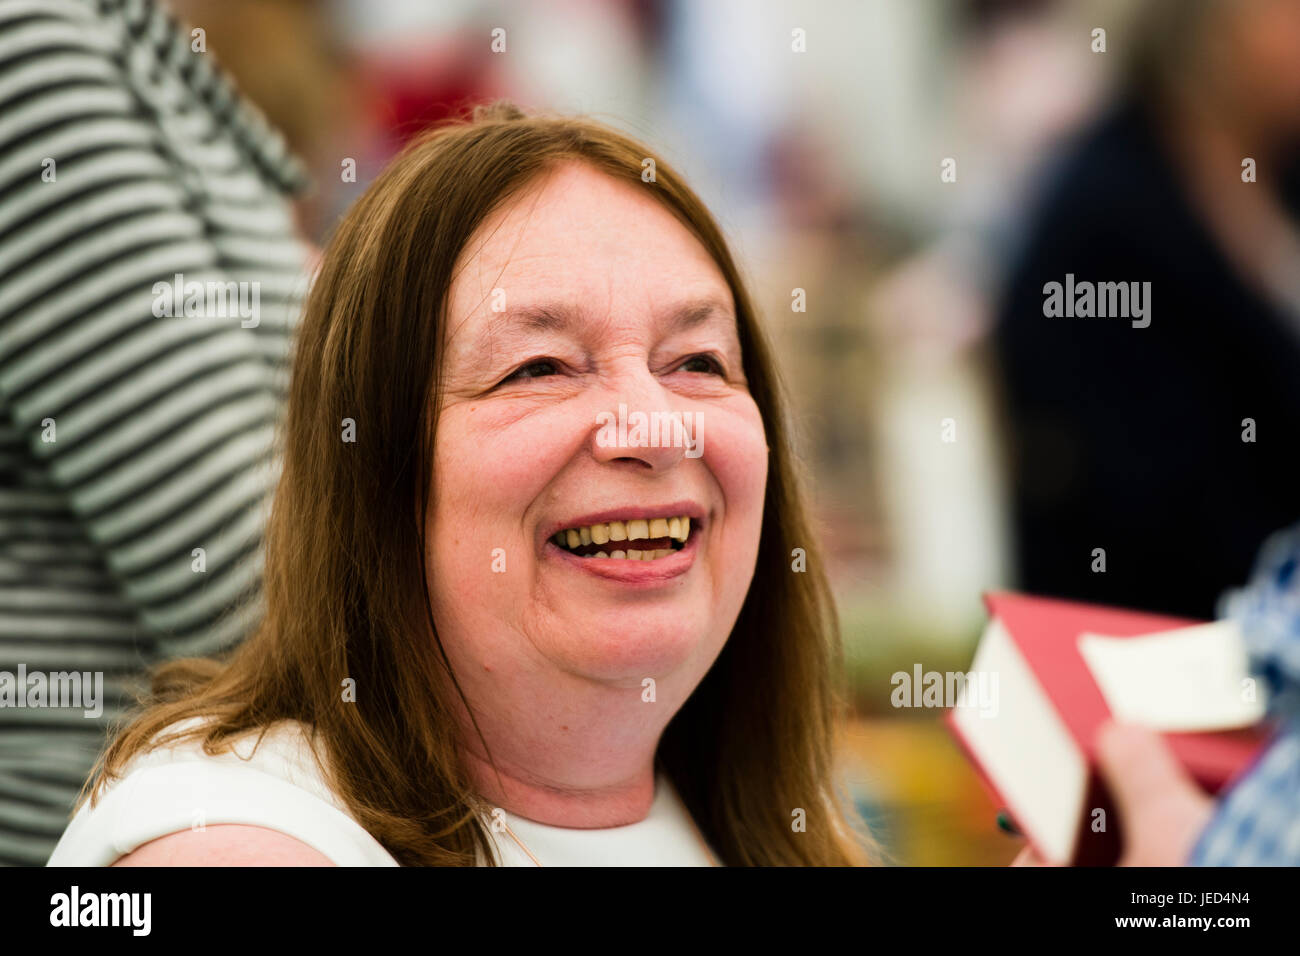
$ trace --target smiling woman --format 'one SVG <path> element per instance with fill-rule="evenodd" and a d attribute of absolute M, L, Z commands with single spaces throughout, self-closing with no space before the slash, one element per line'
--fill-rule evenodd
<path fill-rule="evenodd" d="M 325 254 L 300 332 L 284 436 L 284 461 L 267 539 L 264 625 L 228 660 L 174 662 L 156 673 L 153 699 L 111 745 L 51 863 L 332 862 L 342 864 L 847 864 L 867 862 L 869 839 L 836 791 L 833 755 L 840 658 L 834 610 L 803 504 L 771 358 L 735 264 L 710 213 L 662 160 L 653 183 L 640 179 L 647 148 L 590 120 L 526 115 L 504 103 L 422 137 L 390 166 L 342 221 Z M 693 457 L 681 443 L 611 440 L 601 422 L 624 410 L 709 424 L 709 444 Z M 807 572 L 791 570 L 793 550 L 805 551 Z"/>

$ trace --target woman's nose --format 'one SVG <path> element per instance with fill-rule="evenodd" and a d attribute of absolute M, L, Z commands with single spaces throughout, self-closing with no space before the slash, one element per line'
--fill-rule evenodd
<path fill-rule="evenodd" d="M 682 409 L 672 393 L 662 387 L 648 371 L 633 382 L 624 379 L 622 387 L 610 388 L 597 413 L 591 436 L 592 454 L 601 463 L 623 460 L 640 463 L 656 471 L 669 469 L 686 457 L 699 457 L 700 449 L 692 413 Z"/>

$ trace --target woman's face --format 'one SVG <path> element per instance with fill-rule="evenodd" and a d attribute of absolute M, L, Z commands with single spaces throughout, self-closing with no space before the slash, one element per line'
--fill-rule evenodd
<path fill-rule="evenodd" d="M 756 563 L 769 452 L 760 415 L 743 376 L 733 297 L 720 270 L 700 242 L 641 186 L 621 182 L 573 161 L 546 175 L 485 222 L 462 254 L 449 296 L 442 407 L 437 426 L 427 548 L 431 602 L 442 640 L 458 676 L 480 690 L 510 691 L 560 672 L 584 680 L 637 690 L 647 676 L 689 694 L 719 653 L 740 611 Z M 639 414 L 659 425 L 656 445 L 647 427 L 637 443 Z"/>

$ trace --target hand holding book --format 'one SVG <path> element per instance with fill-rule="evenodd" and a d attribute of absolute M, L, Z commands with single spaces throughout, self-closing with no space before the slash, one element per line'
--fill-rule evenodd
<path fill-rule="evenodd" d="M 1116 809 L 1125 826 L 1125 844 L 1117 866 L 1173 866 L 1185 864 L 1196 840 L 1213 813 L 1214 802 L 1184 769 L 1158 735 L 1142 727 L 1107 722 L 1097 734 L 1097 764 L 1115 801 Z M 1031 846 L 1026 846 L 1013 862 L 1012 866 L 1044 866 L 1049 864 L 1036 854 Z"/>
<path fill-rule="evenodd" d="M 997 707 L 976 708 L 964 693 L 946 720 L 997 799 L 1033 846 L 1033 857 L 1055 864 L 1106 865 L 1118 862 L 1181 863 L 1170 854 L 1187 853 L 1214 803 L 1209 799 L 1248 767 L 1266 744 L 1269 728 L 1262 722 L 1265 692 L 1250 675 L 1241 638 L 1233 622 L 1203 623 L 1091 605 L 1006 593 L 985 596 L 992 620 L 977 649 L 971 673 L 997 675 Z M 1131 731 L 1108 729 L 1110 723 L 1136 725 Z"/>

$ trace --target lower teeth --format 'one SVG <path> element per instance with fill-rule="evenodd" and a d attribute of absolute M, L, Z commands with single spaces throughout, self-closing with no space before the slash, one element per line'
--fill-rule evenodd
<path fill-rule="evenodd" d="M 655 560 L 675 554 L 674 549 L 660 549 L 653 551 L 632 550 L 628 551 L 618 550 L 608 553 L 601 551 L 591 555 L 580 557 L 593 558 L 620 559 L 631 560 Z"/>

